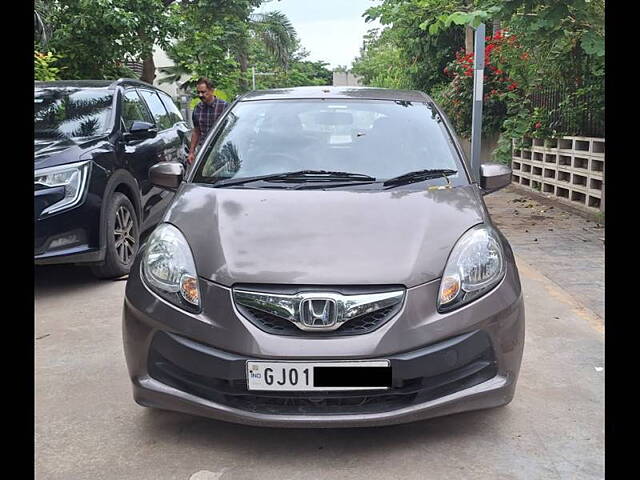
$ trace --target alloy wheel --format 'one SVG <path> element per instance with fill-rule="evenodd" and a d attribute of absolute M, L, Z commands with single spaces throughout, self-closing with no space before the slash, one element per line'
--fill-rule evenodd
<path fill-rule="evenodd" d="M 135 232 L 135 227 L 134 218 L 129 210 L 124 206 L 120 206 L 116 213 L 114 233 L 115 247 L 119 259 L 125 264 L 129 264 L 135 252 L 135 247 L 137 242 L 134 236 Z"/>

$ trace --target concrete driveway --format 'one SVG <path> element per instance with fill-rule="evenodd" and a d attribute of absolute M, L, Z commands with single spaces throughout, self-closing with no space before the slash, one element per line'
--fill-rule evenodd
<path fill-rule="evenodd" d="M 133 402 L 122 348 L 121 333 L 121 312 L 125 281 L 95 281 L 86 270 L 69 267 L 39 267 L 36 272 L 36 473 L 37 479 L 179 479 L 183 480 L 244 479 L 442 479 L 604 479 L 604 366 L 602 321 L 547 278 L 518 257 L 525 296 L 527 319 L 525 352 L 518 388 L 512 404 L 502 408 L 461 414 L 401 426 L 345 430 L 294 430 L 245 427 L 176 413 L 144 409 Z"/>

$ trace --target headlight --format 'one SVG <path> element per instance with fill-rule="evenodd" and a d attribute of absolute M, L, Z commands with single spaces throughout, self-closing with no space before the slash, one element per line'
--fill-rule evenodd
<path fill-rule="evenodd" d="M 69 209 L 74 207 L 80 203 L 84 193 L 91 161 L 85 161 L 76 163 L 36 170 L 34 174 L 34 183 L 37 188 L 41 188 L 64 187 L 64 197 L 60 200 L 44 209 L 41 214 L 50 214 Z"/>
<path fill-rule="evenodd" d="M 495 230 L 488 226 L 480 224 L 470 229 L 458 240 L 449 257 L 441 282 L 438 299 L 438 311 L 443 312 L 459 307 L 477 298 L 487 292 L 501 280 L 505 273 L 504 255 L 501 243 Z"/>
<path fill-rule="evenodd" d="M 175 305 L 193 311 L 199 310 L 201 305 L 196 268 L 190 248 L 183 234 L 174 226 L 164 222 L 156 228 L 148 239 L 143 256 L 142 263 L 143 277 L 149 286 L 158 294 Z"/>

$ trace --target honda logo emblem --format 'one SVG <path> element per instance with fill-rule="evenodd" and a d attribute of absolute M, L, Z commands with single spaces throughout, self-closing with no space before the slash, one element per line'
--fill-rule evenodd
<path fill-rule="evenodd" d="M 301 301 L 300 308 L 300 319 L 303 325 L 312 328 L 316 328 L 320 329 L 332 327 L 336 324 L 337 318 L 336 300 L 325 298 L 309 298 Z"/>

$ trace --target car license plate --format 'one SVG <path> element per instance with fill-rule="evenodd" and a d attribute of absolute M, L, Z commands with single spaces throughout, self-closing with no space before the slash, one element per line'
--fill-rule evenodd
<path fill-rule="evenodd" d="M 276 362 L 260 361 L 247 361 L 247 390 L 279 391 L 354 390 L 381 390 L 391 388 L 391 368 L 388 360 L 371 361 L 313 362 L 283 361 Z"/>

